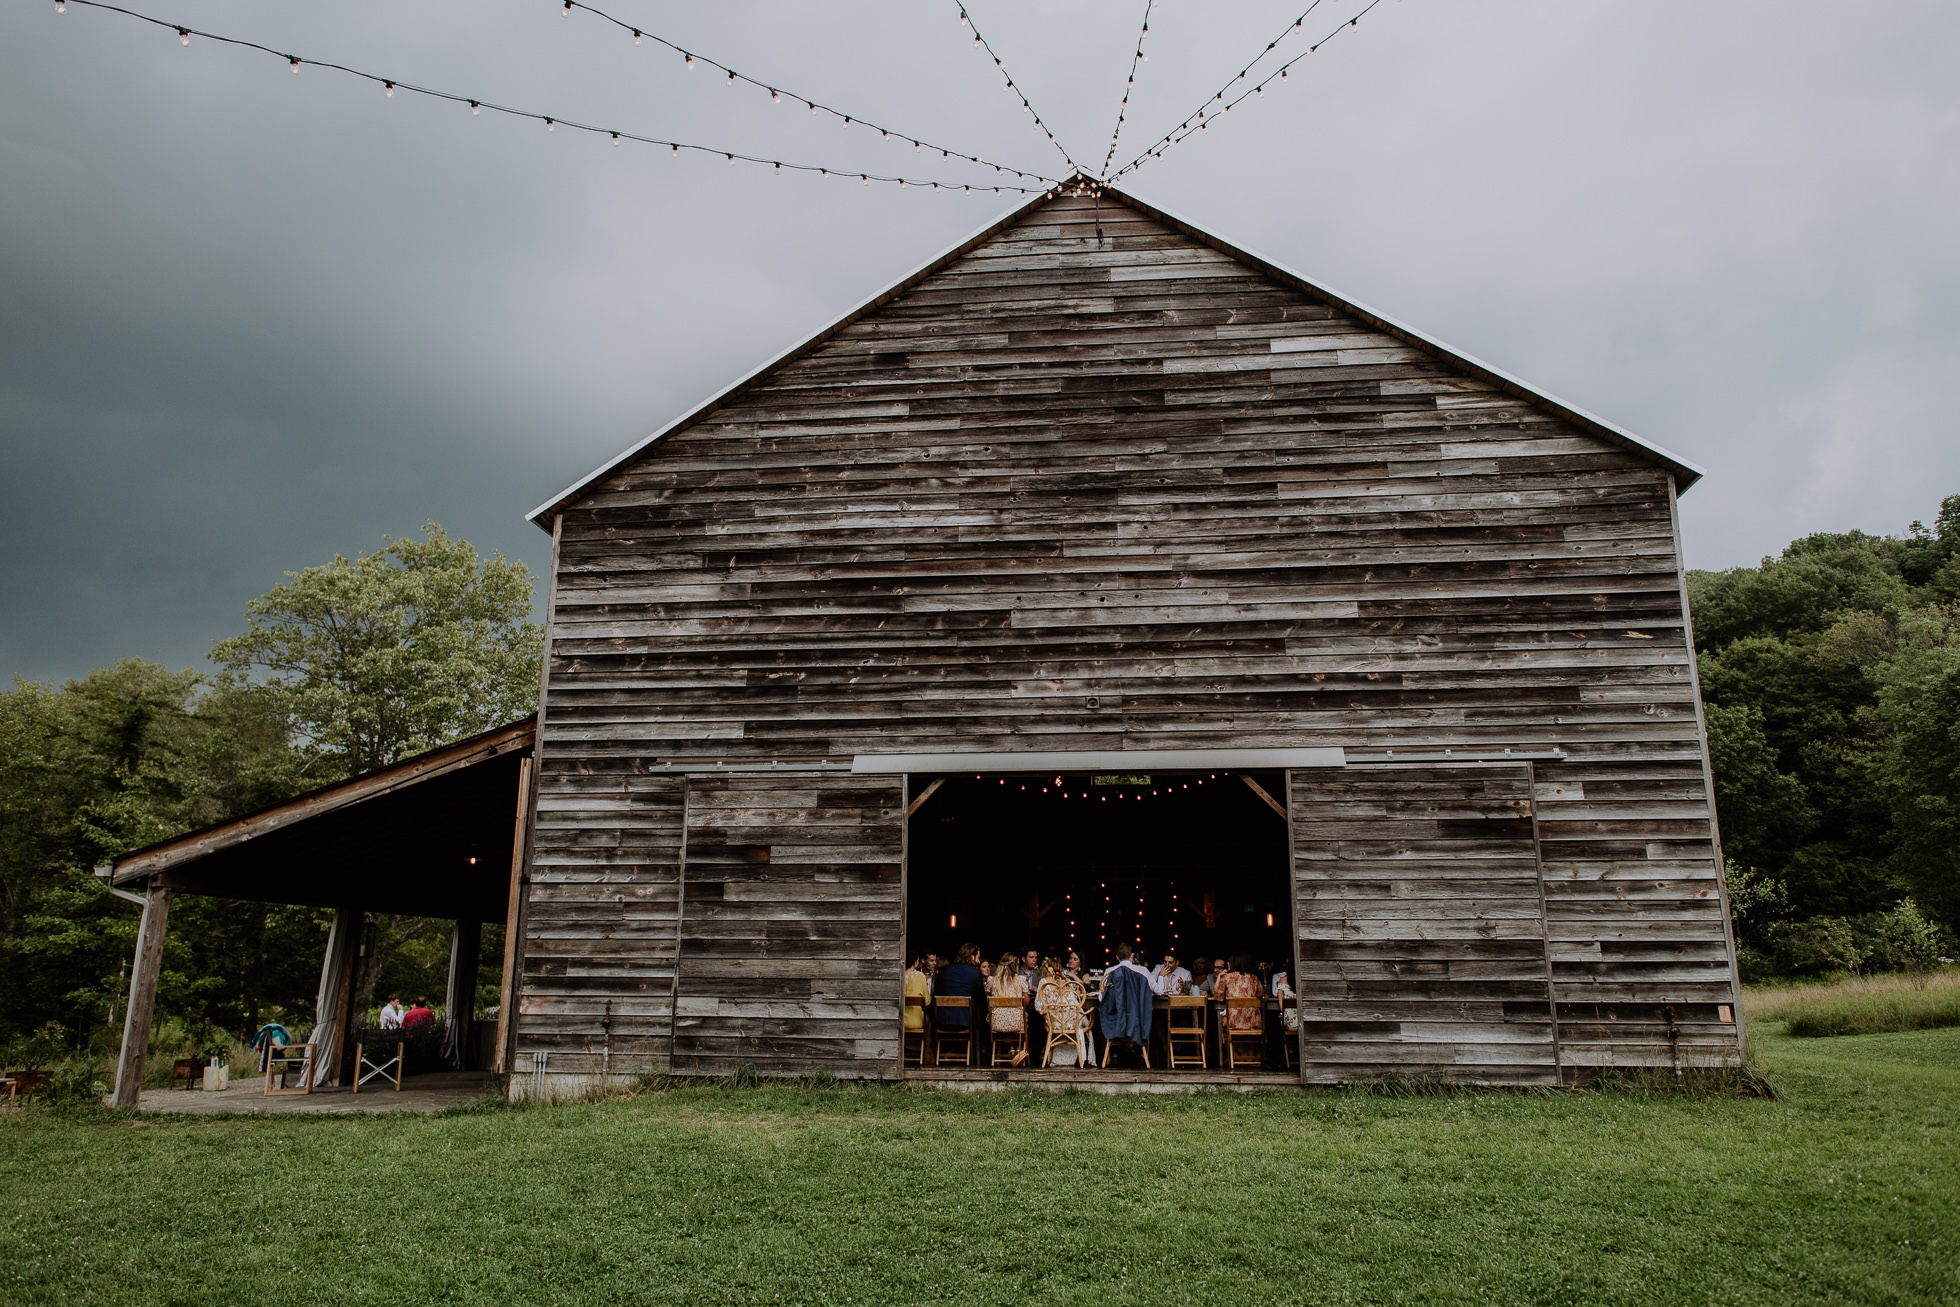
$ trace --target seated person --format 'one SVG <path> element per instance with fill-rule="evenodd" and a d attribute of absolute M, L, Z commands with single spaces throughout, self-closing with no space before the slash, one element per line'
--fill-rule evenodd
<path fill-rule="evenodd" d="M 1300 1016 L 1297 1006 L 1287 1007 L 1284 1001 L 1294 999 L 1296 995 L 1289 982 L 1290 978 L 1286 972 L 1280 971 L 1273 976 L 1273 996 L 1281 1002 L 1280 1016 L 1283 1028 L 1290 1034 L 1298 1032 Z"/>
<path fill-rule="evenodd" d="M 1104 1064 L 1110 1065 L 1114 1048 L 1140 1048 L 1148 1042 L 1153 1008 L 1150 972 L 1134 961 L 1134 946 L 1125 942 L 1118 945 L 1115 952 L 1116 962 L 1104 974 L 1099 1019 L 1105 1039 L 1112 1048 L 1105 1055 Z"/>
<path fill-rule="evenodd" d="M 969 1008 L 954 1008 L 936 1009 L 935 1024 L 942 1029 L 971 1029 L 973 1010 L 984 1010 L 986 993 L 984 981 L 977 964 L 980 949 L 971 943 L 960 945 L 953 962 L 942 969 L 935 990 L 935 998 L 968 998 L 971 1004 Z"/>
<path fill-rule="evenodd" d="M 1174 949 L 1166 949 L 1162 964 L 1151 972 L 1150 980 L 1153 993 L 1159 996 L 1182 995 L 1191 993 L 1192 974 L 1180 965 Z"/>
<path fill-rule="evenodd" d="M 920 955 L 906 973 L 904 979 L 904 994 L 906 998 L 916 998 L 929 1001 L 931 994 L 931 985 L 926 956 Z M 906 1004 L 903 1015 L 903 1029 L 908 1032 L 922 1031 L 925 1026 L 925 1007 Z"/>
<path fill-rule="evenodd" d="M 1086 1009 L 1086 994 L 1081 983 L 1051 958 L 1044 966 L 1042 978 L 1036 990 L 1034 1007 L 1046 1023 L 1050 1039 L 1065 1038 L 1073 1041 L 1073 1047 L 1063 1046 L 1055 1050 L 1053 1060 L 1056 1065 L 1095 1065 L 1094 1049 Z M 1049 1059 L 1044 1051 L 1044 1063 Z"/>
<path fill-rule="evenodd" d="M 1025 1034 L 1028 1026 L 1025 1002 L 1028 996 L 1017 958 L 1010 953 L 1001 959 L 987 982 L 988 999 L 1010 998 L 1016 1001 L 1010 1006 L 989 1004 L 989 1025 L 992 1032 L 1004 1034 Z M 1027 1052 L 1024 1048 L 1016 1053 L 1012 1064 L 1018 1066 L 1027 1060 Z"/>
<path fill-rule="evenodd" d="M 1230 964 L 1220 961 L 1220 972 L 1213 977 L 1213 997 L 1221 1001 L 1230 998 L 1264 1000 L 1265 989 L 1252 965 L 1249 955 L 1240 954 Z M 1262 1006 L 1226 1010 L 1225 1027 L 1236 1030 L 1260 1030 L 1264 1028 L 1264 1011 Z"/>

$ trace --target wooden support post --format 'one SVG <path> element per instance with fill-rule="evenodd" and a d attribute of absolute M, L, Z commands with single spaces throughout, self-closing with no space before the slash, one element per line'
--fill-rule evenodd
<path fill-rule="evenodd" d="M 457 920 L 454 925 L 445 999 L 446 1027 L 443 1049 L 444 1060 L 455 1070 L 468 1070 L 476 993 L 482 937 L 482 923 L 472 920 Z"/>
<path fill-rule="evenodd" d="M 509 1070 L 509 1052 L 515 1031 L 515 1006 L 520 992 L 516 974 L 520 957 L 521 913 L 524 883 L 524 854 L 533 759 L 524 757 L 520 762 L 516 809 L 509 879 L 496 1043 L 491 1070 L 500 1075 Z"/>
<path fill-rule="evenodd" d="M 116 1107 L 134 1107 L 138 1105 L 154 1013 L 154 1006 L 171 891 L 154 883 L 148 890 L 137 941 L 122 1043 L 112 1101 Z"/>
<path fill-rule="evenodd" d="M 323 960 L 321 979 L 316 1001 L 316 1026 L 310 1042 L 315 1045 L 315 1059 L 312 1069 L 312 1085 L 322 1085 L 338 1083 L 339 1061 L 351 998 L 351 965 L 354 960 L 356 944 L 363 927 L 363 914 L 357 909 L 340 908 L 336 910 Z"/>

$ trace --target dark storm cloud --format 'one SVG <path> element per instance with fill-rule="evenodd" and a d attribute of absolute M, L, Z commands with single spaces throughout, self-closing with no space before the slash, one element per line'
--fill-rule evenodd
<path fill-rule="evenodd" d="M 432 517 L 477 543 L 542 565 L 545 541 L 521 515 L 568 482 L 990 218 L 1009 201 L 880 189 L 624 148 L 379 89 L 89 12 L 37 3 L 0 12 L 0 670 L 59 678 L 128 654 L 192 664 L 284 570 L 369 548 Z M 1811 528 L 1897 529 L 1960 488 L 1960 449 L 1943 399 L 1956 343 L 1956 12 L 1943 5 L 1447 5 L 1393 0 L 1297 69 L 1295 77 L 1130 179 L 1137 192 L 1666 445 L 1712 471 L 1682 502 L 1692 563 L 1745 563 Z M 546 0 L 313 7 L 142 0 L 159 15 L 396 76 L 559 114 L 814 163 L 977 181 L 977 174 L 736 88 Z M 750 72 L 916 133 L 1051 175 L 1062 166 L 943 3 L 680 6 L 622 3 L 622 15 Z M 1102 159 L 1141 5 L 1004 0 L 976 11 L 989 37 L 1079 159 Z M 1159 3 L 1124 142 L 1136 150 L 1184 115 L 1297 11 L 1276 4 L 1204 5 Z"/>

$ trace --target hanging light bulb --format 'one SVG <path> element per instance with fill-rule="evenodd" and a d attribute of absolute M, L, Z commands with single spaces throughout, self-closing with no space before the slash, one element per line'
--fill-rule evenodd
<path fill-rule="evenodd" d="M 637 29 L 633 29 L 634 43 L 636 47 L 640 45 L 642 40 L 642 33 Z"/>
<path fill-rule="evenodd" d="M 731 70 L 728 74 L 726 85 L 732 89 L 736 82 L 736 74 Z"/>
<path fill-rule="evenodd" d="M 779 92 L 771 87 L 770 94 L 771 101 L 779 103 L 781 98 Z"/>
<path fill-rule="evenodd" d="M 298 58 L 289 56 L 289 61 L 292 73 L 297 76 L 300 71 L 300 62 Z M 186 37 L 183 44 L 189 44 Z"/>
<path fill-rule="evenodd" d="M 817 115 L 818 109 L 814 102 L 806 102 L 810 113 L 813 116 Z"/>
<path fill-rule="evenodd" d="M 56 8 L 57 14 L 65 14 L 65 0 L 56 0 Z"/>
<path fill-rule="evenodd" d="M 473 100 L 469 102 L 473 116 L 480 116 L 480 103 Z"/>
<path fill-rule="evenodd" d="M 616 148 L 621 145 L 621 134 L 615 131 L 611 133 L 613 146 Z"/>
<path fill-rule="evenodd" d="M 394 92 L 394 84 L 391 82 L 384 82 L 385 92 L 385 98 L 393 98 Z"/>
<path fill-rule="evenodd" d="M 177 28 L 180 39 L 180 44 L 187 47 L 189 42 L 189 32 L 187 28 Z"/>
<path fill-rule="evenodd" d="M 727 158 L 728 165 L 732 167 L 735 161 L 735 157 L 731 153 L 726 156 Z"/>
<path fill-rule="evenodd" d="M 571 17 L 574 0 L 564 0 L 563 11 L 564 16 Z"/>
<path fill-rule="evenodd" d="M 545 120 L 546 127 L 548 132 L 555 132 L 555 121 L 548 117 Z"/>

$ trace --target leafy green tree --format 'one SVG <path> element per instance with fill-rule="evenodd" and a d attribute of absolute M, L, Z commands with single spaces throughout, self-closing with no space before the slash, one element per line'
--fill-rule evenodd
<path fill-rule="evenodd" d="M 90 869 L 117 854 L 272 803 L 300 787 L 304 762 L 289 748 L 282 716 L 264 690 L 127 659 L 58 689 L 22 681 L 0 696 L 0 1034 L 43 1027 L 52 1020 L 76 1037 L 103 1026 L 123 998 L 118 979 L 135 940 L 136 910 L 109 893 Z M 262 1004 L 265 992 L 289 993 L 294 980 L 291 947 L 253 947 L 253 913 L 261 936 L 281 910 L 303 937 L 319 929 L 310 909 L 274 910 L 188 899 L 173 918 L 159 995 L 166 1008 L 205 1021 L 219 1012 L 236 1022 L 237 1000 Z"/>
<path fill-rule="evenodd" d="M 1924 904 L 1948 924 L 1960 919 L 1960 605 L 1911 610 L 1900 620 L 1898 646 L 1874 670 L 1879 687 L 1874 715 L 1886 733 L 1885 749 L 1875 774 L 1891 812 L 1897 843 L 1896 866 Z"/>
<path fill-rule="evenodd" d="M 1705 711 L 1724 851 L 1745 867 L 1758 868 L 1783 865 L 1817 820 L 1806 802 L 1802 784 L 1779 768 L 1777 755 L 1765 735 L 1762 711 L 1747 702 L 1733 707 L 1710 702 Z"/>
<path fill-rule="evenodd" d="M 377 554 L 305 570 L 250 606 L 246 633 L 217 645 L 224 670 L 215 677 L 130 659 L 57 688 L 18 680 L 0 699 L 0 1040 L 57 1024 L 71 1039 L 103 1032 L 123 999 L 122 968 L 133 947 L 137 910 L 109 893 L 90 868 L 130 850 L 257 810 L 319 785 L 520 717 L 535 707 L 540 642 L 529 570 L 498 557 L 487 561 L 431 523 L 420 540 L 392 540 Z M 328 917 L 321 909 L 186 896 L 173 905 L 158 1000 L 165 1014 L 240 1031 L 268 1016 L 304 1017 L 311 1007 Z M 388 976 L 420 981 L 446 957 L 446 940 L 432 922 L 392 921 L 381 942 L 405 941 Z"/>
<path fill-rule="evenodd" d="M 248 605 L 246 633 L 214 644 L 213 659 L 238 676 L 253 676 L 277 697 L 297 733 L 336 776 L 357 774 L 521 717 L 535 709 L 542 648 L 542 629 L 532 620 L 533 586 L 528 567 L 497 556 L 481 561 L 467 541 L 453 541 L 432 521 L 421 540 L 391 538 L 380 551 L 287 574 L 290 580 Z"/>
<path fill-rule="evenodd" d="M 1941 736 L 1955 720 L 1941 680 L 1941 641 L 1925 613 L 1960 599 L 1960 495 L 1946 498 L 1931 530 L 1916 521 L 1904 538 L 1853 532 L 1808 535 L 1754 568 L 1689 575 L 1689 588 L 1725 847 L 1730 856 L 1783 891 L 1783 955 L 1824 957 L 1836 946 L 1798 949 L 1792 940 L 1835 941 L 1844 933 L 1835 925 L 1893 912 L 1908 893 L 1949 924 L 1960 908 L 1941 860 L 1953 848 Z"/>

